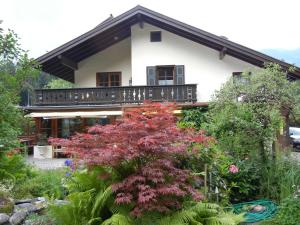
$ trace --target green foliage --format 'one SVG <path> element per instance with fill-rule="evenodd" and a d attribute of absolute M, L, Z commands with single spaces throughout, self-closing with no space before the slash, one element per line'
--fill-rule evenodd
<path fill-rule="evenodd" d="M 100 190 L 104 190 L 108 185 L 109 187 L 109 183 L 103 181 L 99 182 L 99 174 L 105 173 L 105 169 L 100 167 L 94 167 L 90 170 L 86 169 L 79 170 L 81 169 L 79 169 L 73 172 L 71 176 L 67 178 L 66 187 L 70 193 L 77 192 L 82 192 L 87 191 L 93 189 Z"/>
<path fill-rule="evenodd" d="M 0 127 L 0 158 L 3 153 L 4 150 L 8 150 L 12 148 L 17 147 L 19 144 L 17 137 L 20 135 L 21 131 L 19 125 L 22 120 L 22 114 L 20 110 L 15 107 L 15 105 L 12 100 L 9 93 L 6 90 L 6 88 L 4 84 L 0 82 L 0 122 L 1 120 Z"/>
<path fill-rule="evenodd" d="M 45 84 L 45 88 L 55 89 L 64 88 L 73 88 L 74 86 L 74 84 L 70 82 L 66 81 L 62 79 L 55 79 L 51 80 L 46 86 Z"/>
<path fill-rule="evenodd" d="M 250 200 L 260 195 L 280 201 L 293 193 L 292 185 L 298 185 L 298 174 L 299 166 L 291 161 L 285 159 L 286 156 L 276 154 L 276 146 L 278 147 L 275 143 L 280 131 L 286 129 L 284 121 L 292 110 L 297 108 L 296 103 L 300 101 L 300 92 L 299 83 L 286 81 L 286 71 L 282 70 L 280 66 L 275 64 L 267 64 L 265 68 L 251 72 L 244 72 L 240 80 L 233 78 L 230 80 L 216 93 L 207 113 L 204 113 L 198 109 L 184 111 L 183 118 L 179 121 L 179 126 L 190 127 L 207 130 L 209 135 L 215 136 L 217 144 L 213 150 L 209 149 L 209 154 L 203 154 L 194 162 L 192 158 L 187 164 L 191 167 L 196 168 L 197 172 L 202 172 L 203 168 L 193 166 L 197 160 L 204 160 L 208 165 L 208 170 L 211 175 L 211 191 L 218 187 L 220 193 L 219 197 L 224 205 L 227 201 L 236 202 Z M 239 168 L 239 173 L 229 173 L 228 168 L 232 163 Z"/>
<path fill-rule="evenodd" d="M 111 217 L 103 222 L 103 223 L 100 224 L 102 225 L 134 225 L 133 219 L 131 219 L 128 215 L 124 215 L 117 213 L 113 215 L 111 216 L 113 217 Z"/>
<path fill-rule="evenodd" d="M 216 94 L 210 109 L 208 122 L 205 127 L 216 137 L 219 142 L 222 149 L 229 152 L 236 157 L 242 158 L 250 154 L 255 155 L 259 154 L 261 160 L 265 160 L 272 152 L 271 144 L 277 137 L 279 130 L 283 127 L 282 114 L 283 111 L 289 112 L 290 109 L 294 108 L 295 100 L 293 93 L 294 89 L 293 84 L 287 81 L 285 72 L 281 69 L 279 65 L 273 64 L 268 64 L 264 70 L 258 70 L 251 74 L 246 72 L 242 75 L 245 82 L 239 82 L 233 79 L 227 82 Z"/>
<path fill-rule="evenodd" d="M 20 48 L 18 36 L 11 30 L 5 33 L 2 28 L 0 31 L 0 122 L 0 147 L 0 155 L 2 150 L 9 150 L 18 146 L 17 138 L 20 133 L 20 126 L 22 119 L 22 112 L 15 106 L 19 103 L 21 90 L 25 87 L 28 80 L 38 74 L 37 66 L 36 62 L 28 57 L 27 53 Z"/>
<path fill-rule="evenodd" d="M 159 219 L 158 225 L 234 225 L 244 221 L 243 215 L 236 215 L 231 212 L 224 212 L 222 208 L 216 204 L 206 203 L 200 203 L 194 204 L 185 208 L 184 209 L 167 216 Z"/>
<path fill-rule="evenodd" d="M 233 157 L 244 158 L 251 153 L 257 153 L 257 151 L 260 147 L 257 138 L 261 138 L 255 133 L 260 126 L 259 122 L 256 122 L 254 118 L 251 107 L 247 104 L 237 105 L 233 104 L 229 104 L 221 110 L 216 111 L 212 108 L 209 115 L 209 123 L 203 125 L 209 132 L 215 136 L 218 142 L 218 147 L 225 152 L 229 152 Z"/>
<path fill-rule="evenodd" d="M 200 129 L 202 125 L 202 123 L 206 122 L 206 114 L 208 110 L 208 107 L 196 107 L 198 108 L 186 109 L 182 111 L 182 115 L 179 121 L 178 122 L 178 126 L 183 128 L 192 127 L 198 129 Z"/>
<path fill-rule="evenodd" d="M 24 182 L 24 180 L 25 180 L 33 175 L 31 167 L 27 165 L 23 157 L 24 156 L 18 155 L 20 154 L 15 154 L 10 156 L 4 155 L 2 156 L 0 162 L 0 189 L 4 189 L 7 191 L 12 191 L 14 187 Z"/>
<path fill-rule="evenodd" d="M 14 207 L 14 203 L 12 199 L 11 200 L 7 192 L 4 192 L 0 190 L 0 213 L 5 213 L 9 214 L 13 211 Z"/>
<path fill-rule="evenodd" d="M 65 195 L 65 190 L 62 183 L 62 180 L 65 175 L 65 171 L 61 170 L 39 170 L 31 177 L 24 180 L 16 185 L 12 192 L 15 198 L 19 199 L 31 197 L 37 197 L 44 196 L 49 198 L 53 198 L 62 199 Z"/>
<path fill-rule="evenodd" d="M 220 192 L 220 197 L 222 202 L 226 204 L 226 199 L 233 203 L 252 200 L 257 194 L 260 190 L 260 176 L 259 165 L 253 161 L 249 160 L 236 160 L 232 158 L 227 157 L 223 157 L 216 161 L 216 164 L 212 165 L 211 171 L 213 179 L 211 184 L 214 188 L 217 186 Z M 229 170 L 230 165 L 235 165 L 238 169 L 238 173 L 231 173 Z"/>
<path fill-rule="evenodd" d="M 0 169 L 4 170 L 8 173 L 12 174 L 16 179 L 17 180 L 22 180 L 27 178 L 31 176 L 32 174 L 32 170 L 30 166 L 27 166 L 26 162 L 23 156 L 19 154 L 14 154 L 10 156 L 4 156 L 1 158 L 0 165 Z"/>
<path fill-rule="evenodd" d="M 292 110 L 290 116 L 290 125 L 293 126 L 299 127 L 300 125 L 300 81 L 298 80 L 294 82 L 293 83 L 293 90 L 295 101 L 296 102 L 295 106 Z"/>
<path fill-rule="evenodd" d="M 284 199 L 290 196 L 294 193 L 296 187 L 300 187 L 300 167 L 298 162 L 289 157 L 285 155 L 281 154 L 282 155 L 277 155 L 276 160 L 268 162 L 268 163 L 263 165 L 262 169 L 261 188 L 261 192 L 264 196 L 277 201 L 280 202 Z"/>
<path fill-rule="evenodd" d="M 50 215 L 55 219 L 57 224 L 64 225 L 75 225 L 79 224 L 100 225 L 150 225 L 166 225 L 170 224 L 179 225 L 192 225 L 196 224 L 211 225 L 217 224 L 220 225 L 234 225 L 244 220 L 241 215 L 235 215 L 229 212 L 224 212 L 221 207 L 214 204 L 200 203 L 192 203 L 186 204 L 182 210 L 176 211 L 166 215 L 158 213 L 151 212 L 137 218 L 132 217 L 130 213 L 132 206 L 117 205 L 114 201 L 113 194 L 109 183 L 103 179 L 100 178 L 99 174 L 105 174 L 105 168 L 95 167 L 88 170 L 84 169 L 75 171 L 67 180 L 66 186 L 71 194 L 66 198 L 70 203 L 63 205 L 52 205 L 50 208 Z M 117 175 L 111 179 L 117 179 Z"/>
<path fill-rule="evenodd" d="M 110 186 L 105 182 L 99 178 L 99 172 L 103 172 L 103 169 L 96 167 L 89 170 L 78 170 L 71 175 L 66 181 L 66 186 L 71 193 L 67 196 L 67 200 L 71 203 L 63 205 L 53 205 L 50 209 L 50 213 L 56 220 L 60 225 L 92 224 L 99 224 L 106 219 L 110 218 L 113 214 L 113 212 L 118 212 L 118 207 L 112 208 L 113 200 L 112 196 L 113 194 Z"/>
<path fill-rule="evenodd" d="M 26 218 L 26 221 L 30 222 L 25 224 L 36 225 L 53 225 L 55 224 L 52 218 L 47 214 L 39 214 L 31 213 L 33 214 L 29 214 Z"/>
<path fill-rule="evenodd" d="M 277 215 L 274 220 L 275 223 L 273 224 L 288 225 L 298 225 L 300 220 L 300 198 L 296 195 L 297 196 L 292 196 L 288 198 L 287 198 L 281 203 L 279 211 Z"/>
<path fill-rule="evenodd" d="M 87 224 L 91 217 L 91 212 L 93 205 L 93 197 L 95 193 L 95 190 L 88 190 L 90 191 L 82 192 L 77 192 L 70 194 L 67 199 L 71 202 L 68 204 L 61 205 L 55 206 L 51 206 L 50 211 L 50 215 L 52 215 L 55 219 L 58 224 L 63 225 L 78 225 Z"/>

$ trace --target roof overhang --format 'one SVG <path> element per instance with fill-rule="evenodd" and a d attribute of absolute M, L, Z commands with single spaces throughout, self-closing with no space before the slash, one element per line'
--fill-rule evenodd
<path fill-rule="evenodd" d="M 108 116 L 120 116 L 124 113 L 121 111 L 92 111 L 94 112 L 88 111 L 79 111 L 77 112 L 33 112 L 29 114 L 25 115 L 25 117 L 36 118 L 54 119 L 69 118 L 79 118 L 77 117 L 84 118 L 105 118 Z"/>
<path fill-rule="evenodd" d="M 66 80 L 74 82 L 74 71 L 77 67 L 77 63 L 86 58 L 130 36 L 131 34 L 131 26 L 139 22 L 142 28 L 142 22 L 145 22 L 163 29 L 178 35 L 209 47 L 228 55 L 235 57 L 262 68 L 266 62 L 273 62 L 279 64 L 287 71 L 292 65 L 264 54 L 236 43 L 181 22 L 153 11 L 141 6 L 136 6 L 136 7 L 114 18 L 105 21 L 93 29 L 82 35 L 53 50 L 38 58 L 37 61 L 41 64 L 42 70 Z M 300 68 L 296 67 L 294 71 L 289 73 L 291 79 L 300 79 Z"/>

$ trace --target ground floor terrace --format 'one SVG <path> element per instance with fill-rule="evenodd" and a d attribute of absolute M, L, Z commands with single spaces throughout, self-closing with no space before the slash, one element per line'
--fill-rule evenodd
<path fill-rule="evenodd" d="M 54 146 L 49 144 L 48 140 L 50 137 L 59 138 L 69 138 L 76 133 L 86 132 L 89 127 L 96 125 L 103 125 L 112 124 L 122 117 L 125 113 L 138 107 L 143 107 L 142 103 L 138 104 L 122 104 L 100 105 L 89 105 L 49 106 L 31 106 L 26 109 L 26 117 L 30 118 L 32 124 L 31 135 L 24 135 L 22 138 L 24 144 L 28 146 L 30 155 L 32 154 L 33 158 L 40 159 L 55 158 L 70 157 L 65 154 L 65 149 L 60 146 Z M 206 105 L 206 103 L 186 102 L 177 103 L 177 108 L 173 113 L 179 116 L 182 112 L 183 109 L 197 106 Z"/>

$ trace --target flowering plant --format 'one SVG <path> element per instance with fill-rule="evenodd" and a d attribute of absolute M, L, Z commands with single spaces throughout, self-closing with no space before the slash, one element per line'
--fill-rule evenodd
<path fill-rule="evenodd" d="M 177 119 L 173 113 L 175 106 L 174 104 L 157 104 L 159 103 L 125 111 L 125 116 L 114 124 L 103 126 L 97 125 L 88 129 L 88 132 L 84 134 L 77 134 L 69 140 L 61 139 L 50 139 L 50 141 L 65 147 L 74 156 L 75 164 L 80 160 L 84 161 L 88 168 L 99 167 L 106 168 L 106 172 L 99 175 L 99 179 L 111 180 L 112 188 L 115 195 L 115 204 L 133 206 L 131 213 L 135 216 L 139 216 L 148 211 L 168 212 L 174 209 L 179 209 L 185 199 L 192 199 L 199 201 L 202 197 L 201 193 L 194 188 L 196 178 L 191 171 L 183 168 L 181 164 L 181 159 L 187 159 L 196 154 L 194 151 L 188 151 L 189 147 L 196 143 L 206 146 L 210 144 L 212 138 L 205 135 L 204 132 L 199 132 L 192 129 L 181 129 L 176 126 Z"/>
<path fill-rule="evenodd" d="M 229 172 L 233 174 L 240 172 L 239 171 L 238 167 L 233 164 L 229 166 Z"/>

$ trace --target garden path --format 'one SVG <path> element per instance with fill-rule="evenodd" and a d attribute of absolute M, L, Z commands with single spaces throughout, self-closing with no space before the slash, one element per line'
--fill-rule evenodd
<path fill-rule="evenodd" d="M 63 158 L 47 159 L 37 159 L 32 157 L 34 156 L 28 156 L 26 159 L 27 163 L 35 166 L 40 169 L 47 170 L 53 169 L 57 169 L 65 167 L 64 163 L 66 159 L 67 158 Z"/>

